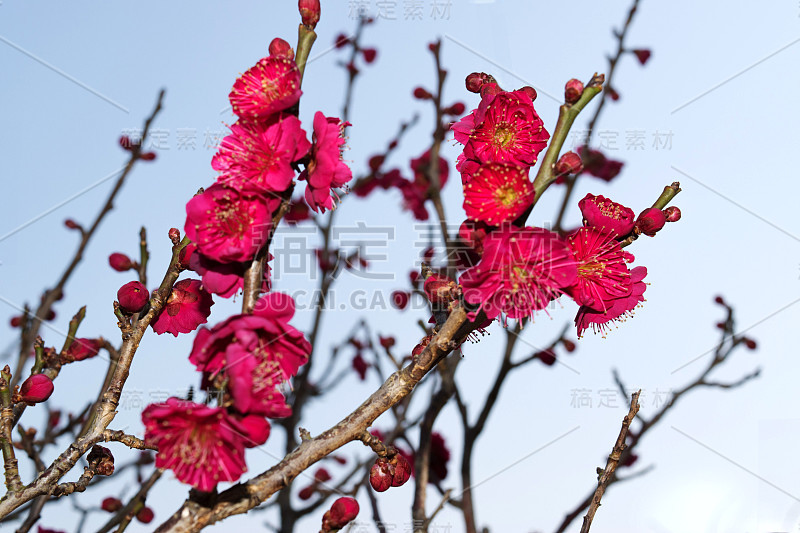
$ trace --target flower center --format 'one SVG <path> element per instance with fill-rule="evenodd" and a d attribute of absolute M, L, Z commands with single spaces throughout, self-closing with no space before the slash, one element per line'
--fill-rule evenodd
<path fill-rule="evenodd" d="M 515 203 L 518 199 L 518 194 L 512 186 L 508 185 L 504 185 L 499 188 L 495 191 L 495 198 L 497 202 L 506 207 L 511 205 Z"/>
<path fill-rule="evenodd" d="M 505 122 L 500 122 L 497 126 L 494 133 L 494 144 L 499 147 L 505 149 L 515 141 L 516 133 L 514 129 L 511 125 Z"/>

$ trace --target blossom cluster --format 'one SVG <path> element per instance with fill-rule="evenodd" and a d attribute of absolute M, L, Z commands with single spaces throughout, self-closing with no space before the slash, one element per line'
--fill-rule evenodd
<path fill-rule="evenodd" d="M 341 160 L 345 122 L 316 111 L 311 141 L 296 114 L 301 92 L 301 74 L 288 43 L 276 38 L 270 46 L 270 55 L 260 60 L 235 81 L 229 99 L 237 118 L 210 163 L 219 174 L 214 184 L 197 194 L 187 203 L 185 231 L 190 242 L 181 252 L 180 267 L 196 272 L 202 280 L 184 280 L 176 283 L 165 309 L 154 323 L 155 332 L 187 333 L 196 329 L 210 315 L 211 294 L 229 298 L 241 290 L 245 272 L 272 235 L 275 214 L 293 190 L 295 178 L 306 182 L 305 202 L 310 209 L 319 212 L 334 208 L 335 189 L 343 187 L 351 178 L 351 171 Z M 202 375 L 201 388 L 218 401 L 216 406 L 175 398 L 148 406 L 142 414 L 146 441 L 159 447 L 155 466 L 171 469 L 179 480 L 203 491 L 212 491 L 219 482 L 237 480 L 246 470 L 244 449 L 264 444 L 270 433 L 269 418 L 288 417 L 292 412 L 283 393 L 284 387 L 307 361 L 312 347 L 301 332 L 289 324 L 295 312 L 295 301 L 286 294 L 271 292 L 268 266 L 260 289 L 263 294 L 250 313 L 237 314 L 211 327 L 198 329 L 189 360 Z M 133 291 L 128 299 L 140 304 Z"/>
<path fill-rule="evenodd" d="M 529 173 L 539 154 L 547 145 L 549 135 L 534 107 L 535 91 L 528 86 L 515 91 L 504 91 L 487 75 L 474 73 L 467 78 L 467 88 L 482 95 L 479 106 L 452 127 L 456 139 L 464 146 L 456 167 L 461 172 L 466 218 L 459 232 L 460 240 L 470 249 L 472 264 L 465 265 L 459 281 L 464 300 L 473 307 L 470 316 L 475 317 L 481 312 L 489 319 L 502 317 L 520 319 L 544 309 L 562 294 L 568 294 L 580 307 L 575 320 L 579 337 L 587 328 L 604 332 L 610 324 L 629 315 L 644 299 L 646 267 L 629 267 L 635 256 L 623 249 L 623 242 L 634 234 L 654 235 L 666 222 L 666 213 L 654 208 L 645 209 L 637 218 L 631 209 L 601 196 L 588 195 L 579 202 L 584 226 L 566 235 L 542 228 L 526 226 L 525 219 L 536 199 Z M 583 169 L 583 161 L 579 155 L 569 152 L 554 167 L 557 174 L 576 174 Z M 567 83 L 566 104 L 576 103 L 584 86 Z"/>

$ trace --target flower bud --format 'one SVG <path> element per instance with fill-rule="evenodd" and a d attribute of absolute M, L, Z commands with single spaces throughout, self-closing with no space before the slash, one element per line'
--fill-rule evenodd
<path fill-rule="evenodd" d="M 752 339 L 748 338 L 744 338 L 744 342 L 747 348 L 751 350 L 755 350 L 757 347 L 757 342 Z"/>
<path fill-rule="evenodd" d="M 404 456 L 399 453 L 397 453 L 389 464 L 394 463 L 394 470 L 392 480 L 392 486 L 397 487 L 401 486 L 407 482 L 410 477 L 412 469 L 410 463 Z"/>
<path fill-rule="evenodd" d="M 584 88 L 583 83 L 579 80 L 573 78 L 568 81 L 565 86 L 565 102 L 568 104 L 573 104 L 579 100 L 583 92 Z"/>
<path fill-rule="evenodd" d="M 651 56 L 651 51 L 648 49 L 635 49 L 632 51 L 636 56 L 641 65 L 645 65 Z"/>
<path fill-rule="evenodd" d="M 23 315 L 19 315 L 12 317 L 10 320 L 10 326 L 13 328 L 18 328 L 22 326 L 23 324 L 23 319 L 24 319 Z"/>
<path fill-rule="evenodd" d="M 303 24 L 311 29 L 315 28 L 320 19 L 321 9 L 319 0 L 299 0 L 298 5 L 299 13 L 300 13 Z"/>
<path fill-rule="evenodd" d="M 334 502 L 328 513 L 330 524 L 334 529 L 341 529 L 348 523 L 355 519 L 359 512 L 359 506 L 356 500 L 350 497 L 341 497 Z"/>
<path fill-rule="evenodd" d="M 376 58 L 377 54 L 377 50 L 374 48 L 366 48 L 361 50 L 364 59 L 367 64 L 372 63 Z"/>
<path fill-rule="evenodd" d="M 469 92 L 475 93 L 479 93 L 481 91 L 481 87 L 486 83 L 488 78 L 486 74 L 484 73 L 473 72 L 467 76 L 465 80 L 466 88 Z"/>
<path fill-rule="evenodd" d="M 724 300 L 722 296 L 718 295 L 719 296 L 716 296 L 714 300 L 715 302 L 716 303 L 720 305 L 726 305 Z"/>
<path fill-rule="evenodd" d="M 286 41 L 280 38 L 275 37 L 271 42 L 268 49 L 270 56 L 277 57 L 281 57 L 290 60 L 294 60 L 294 52 L 290 44 Z"/>
<path fill-rule="evenodd" d="M 181 239 L 180 234 L 180 230 L 176 228 L 170 228 L 168 232 L 168 236 L 171 241 L 173 245 L 177 245 L 180 241 Z"/>
<path fill-rule="evenodd" d="M 432 339 L 432 335 L 428 335 L 421 340 L 419 344 L 416 345 L 412 351 L 412 356 L 416 357 L 421 354 L 428 345 Z"/>
<path fill-rule="evenodd" d="M 679 208 L 675 206 L 670 206 L 663 210 L 667 222 L 676 222 L 680 220 L 681 216 L 681 212 Z"/>
<path fill-rule="evenodd" d="M 533 87 L 529 86 L 525 86 L 520 89 L 520 90 L 524 92 L 529 96 L 532 101 L 535 101 L 538 95 L 536 90 Z"/>
<path fill-rule="evenodd" d="M 19 393 L 22 401 L 29 405 L 31 405 L 45 401 L 50 397 L 54 390 L 54 386 L 52 380 L 44 374 L 35 374 L 26 379 L 21 385 Z"/>
<path fill-rule="evenodd" d="M 635 225 L 635 230 L 639 233 L 643 233 L 648 236 L 653 237 L 661 229 L 662 229 L 666 221 L 666 217 L 660 209 L 654 208 L 647 208 L 640 213 Z"/>
<path fill-rule="evenodd" d="M 143 153 L 140 155 L 140 159 L 144 161 L 152 161 L 156 159 L 156 153 L 151 151 L 152 152 L 147 152 Z"/>
<path fill-rule="evenodd" d="M 608 94 L 609 98 L 614 101 L 618 101 L 620 97 L 619 93 L 614 89 L 610 87 L 606 87 L 606 89 L 605 89 Z"/>
<path fill-rule="evenodd" d="M 142 310 L 149 300 L 149 293 L 144 285 L 137 281 L 133 281 L 124 285 L 118 290 L 117 297 L 120 307 L 124 312 L 132 314 Z"/>
<path fill-rule="evenodd" d="M 136 515 L 136 519 L 140 522 L 147 524 L 151 522 L 154 518 L 154 513 L 151 508 L 147 507 L 143 507 Z"/>
<path fill-rule="evenodd" d="M 135 264 L 127 255 L 120 253 L 112 253 L 108 259 L 110 267 L 119 272 L 123 272 L 135 268 Z"/>
<path fill-rule="evenodd" d="M 432 94 L 428 91 L 422 87 L 416 87 L 413 92 L 414 97 L 421 100 L 425 100 L 430 99 L 432 98 Z"/>
<path fill-rule="evenodd" d="M 545 349 L 547 350 L 542 350 L 537 353 L 537 357 L 541 362 L 547 366 L 551 366 L 555 364 L 556 360 L 555 353 L 550 349 Z"/>
<path fill-rule="evenodd" d="M 99 339 L 79 338 L 75 338 L 65 354 L 65 362 L 79 361 L 93 357 L 97 355 L 101 346 Z"/>
<path fill-rule="evenodd" d="M 97 475 L 108 476 L 112 475 L 114 471 L 114 458 L 111 452 L 108 448 L 98 445 L 94 445 L 87 457 L 87 462 L 89 463 L 89 467 L 93 469 Z"/>
<path fill-rule="evenodd" d="M 313 495 L 315 491 L 315 487 L 312 485 L 310 485 L 305 487 L 299 491 L 298 496 L 301 500 L 306 500 L 310 499 Z"/>
<path fill-rule="evenodd" d="M 580 172 L 583 168 L 582 158 L 577 154 L 571 151 L 563 154 L 559 159 L 555 166 L 555 171 L 557 175 L 576 174 Z"/>
<path fill-rule="evenodd" d="M 123 504 L 118 498 L 112 497 L 107 497 L 102 501 L 101 505 L 101 509 L 108 512 L 115 512 L 122 508 Z"/>
<path fill-rule="evenodd" d="M 443 113 L 455 116 L 458 116 L 464 113 L 466 107 L 463 102 L 457 102 L 452 105 L 444 109 L 443 108 Z"/>
<path fill-rule="evenodd" d="M 65 227 L 69 229 L 76 230 L 83 230 L 82 226 L 72 219 L 66 219 L 64 222 Z"/>
<path fill-rule="evenodd" d="M 490 96 L 494 96 L 503 91 L 500 88 L 497 83 L 486 83 L 481 87 L 480 94 L 482 99 Z"/>
<path fill-rule="evenodd" d="M 434 273 L 429 276 L 425 281 L 424 286 L 424 290 L 430 302 L 436 304 L 448 303 L 453 300 L 455 296 L 456 286 L 455 282 L 446 276 L 441 276 Z"/>
<path fill-rule="evenodd" d="M 621 465 L 627 467 L 632 466 L 638 459 L 638 455 L 634 453 L 630 453 L 624 461 L 622 461 Z"/>
<path fill-rule="evenodd" d="M 384 458 L 378 458 L 371 468 L 369 480 L 372 487 L 376 492 L 383 492 L 392 486 L 393 476 L 388 461 Z"/>
<path fill-rule="evenodd" d="M 132 142 L 129 136 L 125 135 L 121 135 L 119 138 L 118 142 L 121 147 L 125 150 L 129 151 L 132 150 L 133 143 Z"/>
<path fill-rule="evenodd" d="M 329 472 L 324 468 L 320 468 L 315 471 L 314 477 L 315 481 L 319 483 L 323 483 L 328 481 L 332 478 Z"/>
<path fill-rule="evenodd" d="M 574 352 L 576 348 L 576 343 L 568 339 L 562 339 L 562 344 L 565 350 L 570 353 Z"/>
<path fill-rule="evenodd" d="M 395 308 L 402 310 L 406 308 L 409 302 L 410 295 L 407 291 L 396 290 L 391 293 L 392 302 Z"/>
<path fill-rule="evenodd" d="M 384 349 L 388 349 L 395 345 L 396 342 L 394 337 L 391 336 L 387 337 L 379 336 L 379 341 L 381 345 Z"/>
<path fill-rule="evenodd" d="M 334 46 L 337 48 L 342 48 L 347 45 L 350 41 L 348 37 L 344 34 L 338 34 L 335 40 Z"/>

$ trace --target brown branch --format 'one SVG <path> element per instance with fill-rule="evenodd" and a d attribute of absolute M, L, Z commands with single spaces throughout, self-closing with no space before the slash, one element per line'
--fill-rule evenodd
<path fill-rule="evenodd" d="M 108 533 L 115 526 L 121 523 L 127 519 L 129 521 L 143 505 L 150 490 L 160 478 L 164 471 L 163 469 L 156 469 L 151 475 L 142 485 L 135 495 L 129 500 L 127 504 L 117 511 L 111 519 L 102 527 L 96 533 Z"/>
<path fill-rule="evenodd" d="M 620 461 L 621 456 L 626 447 L 625 441 L 627 436 L 630 425 L 638 412 L 640 407 L 638 400 L 641 390 L 632 394 L 629 413 L 624 417 L 621 430 L 607 462 L 605 469 L 599 471 L 598 485 L 589 505 L 588 511 L 584 518 L 581 533 L 589 533 L 590 527 L 596 512 L 600 505 L 601 499 Z"/>
<path fill-rule="evenodd" d="M 80 436 L 43 472 L 30 484 L 18 492 L 5 494 L 0 500 L 0 518 L 4 517 L 23 504 L 37 497 L 54 493 L 57 483 L 78 461 L 92 446 L 107 439 L 106 429 L 116 415 L 119 399 L 128 376 L 132 361 L 141 340 L 150 324 L 162 310 L 181 271 L 179 255 L 182 249 L 190 242 L 185 238 L 179 244 L 172 247 L 172 259 L 160 286 L 153 293 L 148 311 L 142 316 L 137 315 L 131 326 L 123 328 L 123 343 L 119 353 L 119 361 L 109 384 L 95 410 L 95 416 L 90 428 Z M 67 490 L 69 486 L 59 491 Z"/>

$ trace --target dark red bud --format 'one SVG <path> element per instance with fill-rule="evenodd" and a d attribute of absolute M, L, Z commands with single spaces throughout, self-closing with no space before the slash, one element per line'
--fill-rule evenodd
<path fill-rule="evenodd" d="M 379 336 L 379 341 L 381 345 L 384 349 L 388 349 L 395 345 L 396 341 L 394 337 L 391 336 L 387 337 Z"/>
<path fill-rule="evenodd" d="M 402 310 L 406 308 L 409 302 L 410 296 L 409 292 L 397 290 L 391 293 L 392 302 L 395 308 Z"/>
<path fill-rule="evenodd" d="M 610 87 L 606 87 L 605 91 L 608 93 L 609 98 L 614 101 L 618 101 L 620 97 L 619 93 L 614 89 Z"/>
<path fill-rule="evenodd" d="M 537 356 L 540 361 L 547 366 L 551 366 L 555 364 L 556 360 L 555 354 L 552 350 L 548 349 L 537 352 Z"/>
<path fill-rule="evenodd" d="M 10 320 L 10 326 L 13 328 L 17 328 L 22 326 L 23 324 L 23 318 L 25 318 L 21 315 L 13 316 Z"/>
<path fill-rule="evenodd" d="M 137 281 L 133 281 L 124 285 L 118 290 L 117 297 L 120 307 L 123 311 L 131 314 L 140 311 L 147 303 L 149 299 L 149 293 L 144 285 Z"/>
<path fill-rule="evenodd" d="M 679 208 L 675 206 L 670 206 L 663 210 L 667 222 L 676 222 L 680 220 L 681 216 L 681 212 Z"/>
<path fill-rule="evenodd" d="M 485 98 L 499 94 L 502 91 L 499 86 L 495 83 L 485 83 L 481 88 L 480 93 L 482 98 Z"/>
<path fill-rule="evenodd" d="M 326 514 L 331 528 L 340 529 L 350 522 L 355 519 L 359 512 L 359 506 L 356 500 L 350 497 L 341 497 L 335 501 L 328 512 Z"/>
<path fill-rule="evenodd" d="M 115 512 L 122 508 L 123 504 L 118 498 L 112 497 L 107 497 L 102 501 L 101 505 L 101 509 L 108 512 Z"/>
<path fill-rule="evenodd" d="M 150 507 L 144 507 L 137 513 L 136 518 L 137 520 L 145 524 L 150 523 L 154 518 L 154 513 Z"/>
<path fill-rule="evenodd" d="M 535 101 L 538 95 L 536 90 L 533 87 L 529 86 L 525 86 L 520 89 L 520 90 L 524 92 L 530 97 L 532 101 Z"/>
<path fill-rule="evenodd" d="M 314 29 L 319 21 L 321 13 L 320 0 L 299 0 L 298 5 L 299 12 L 301 16 L 302 23 L 309 28 Z"/>
<path fill-rule="evenodd" d="M 640 213 L 635 225 L 635 230 L 648 236 L 653 237 L 656 233 L 662 229 L 666 221 L 666 216 L 660 209 L 654 208 L 647 208 Z"/>
<path fill-rule="evenodd" d="M 568 104 L 573 104 L 579 100 L 583 92 L 584 88 L 584 84 L 580 80 L 574 79 L 570 79 L 565 86 L 565 102 Z"/>
<path fill-rule="evenodd" d="M 108 257 L 109 264 L 111 268 L 119 272 L 123 272 L 131 269 L 135 267 L 134 263 L 127 255 L 120 253 L 113 253 Z"/>
<path fill-rule="evenodd" d="M 378 171 L 383 164 L 385 160 L 385 155 L 373 155 L 368 161 L 368 165 L 373 172 Z"/>
<path fill-rule="evenodd" d="M 298 496 L 301 500 L 306 500 L 310 499 L 313 495 L 315 491 L 315 487 L 312 485 L 305 487 L 299 491 Z"/>
<path fill-rule="evenodd" d="M 170 228 L 168 232 L 168 236 L 171 241 L 174 244 L 172 245 L 176 245 L 180 242 L 181 238 L 180 230 L 176 228 Z"/>
<path fill-rule="evenodd" d="M 645 65 L 652 55 L 650 49 L 636 49 L 632 51 L 636 56 L 641 65 Z"/>
<path fill-rule="evenodd" d="M 366 48 L 361 50 L 364 59 L 367 64 L 372 63 L 376 58 L 377 54 L 377 50 L 374 48 Z"/>
<path fill-rule="evenodd" d="M 314 477 L 315 481 L 322 483 L 330 480 L 331 476 L 329 472 L 324 468 L 320 468 L 315 472 Z"/>
<path fill-rule="evenodd" d="M 52 380 L 44 374 L 35 374 L 26 379 L 21 386 L 19 393 L 22 401 L 30 405 L 45 401 L 50 397 L 54 390 L 54 386 Z"/>
<path fill-rule="evenodd" d="M 97 475 L 108 476 L 112 475 L 114 471 L 114 458 L 111 452 L 108 448 L 98 445 L 94 445 L 87 457 L 87 461 L 90 467 L 94 470 Z"/>
<path fill-rule="evenodd" d="M 350 41 L 348 37 L 344 34 L 338 34 L 335 40 L 335 47 L 338 48 L 342 48 L 347 45 Z"/>
<path fill-rule="evenodd" d="M 464 103 L 460 102 L 457 102 L 450 106 L 444 109 L 443 112 L 450 115 L 457 116 L 463 114 L 466 108 Z"/>
<path fill-rule="evenodd" d="M 486 83 L 487 77 L 485 73 L 473 72 L 467 76 L 465 82 L 466 88 L 469 92 L 476 93 L 480 93 L 482 86 Z"/>
<path fill-rule="evenodd" d="M 121 135 L 118 141 L 120 146 L 124 149 L 128 151 L 132 150 L 133 143 L 132 142 L 128 135 Z"/>
<path fill-rule="evenodd" d="M 583 168 L 582 158 L 574 152 L 569 151 L 563 154 L 555 165 L 555 171 L 557 175 L 578 174 Z"/>
<path fill-rule="evenodd" d="M 401 486 L 407 482 L 410 477 L 412 469 L 410 464 L 406 458 L 398 452 L 393 459 L 394 465 L 394 471 L 392 479 L 392 486 L 397 487 Z"/>
<path fill-rule="evenodd" d="M 413 92 L 414 97 L 421 100 L 425 100 L 430 99 L 432 98 L 432 94 L 422 87 L 416 87 Z"/>
<path fill-rule="evenodd" d="M 369 480 L 372 487 L 376 492 L 383 492 L 392 486 L 393 476 L 390 470 L 389 462 L 383 458 L 379 458 L 371 468 Z"/>
<path fill-rule="evenodd" d="M 576 347 L 576 343 L 568 339 L 562 339 L 562 346 L 563 344 L 565 350 L 570 353 L 575 351 Z"/>
<path fill-rule="evenodd" d="M 280 57 L 292 60 L 294 59 L 294 52 L 290 44 L 286 41 L 280 38 L 275 37 L 271 42 L 268 49 L 270 56 L 276 57 Z"/>
<path fill-rule="evenodd" d="M 72 219 L 67 219 L 64 221 L 64 225 L 69 229 L 77 230 L 81 230 L 82 226 Z"/>
<path fill-rule="evenodd" d="M 757 348 L 757 344 L 755 340 L 748 338 L 744 338 L 744 342 L 747 348 L 751 350 L 755 350 Z"/>
<path fill-rule="evenodd" d="M 140 159 L 144 161 L 152 161 L 156 159 L 156 153 L 154 152 L 145 152 L 140 155 Z"/>
<path fill-rule="evenodd" d="M 723 297 L 718 295 L 718 296 L 715 297 L 714 302 L 720 305 L 726 305 L 724 300 Z"/>

